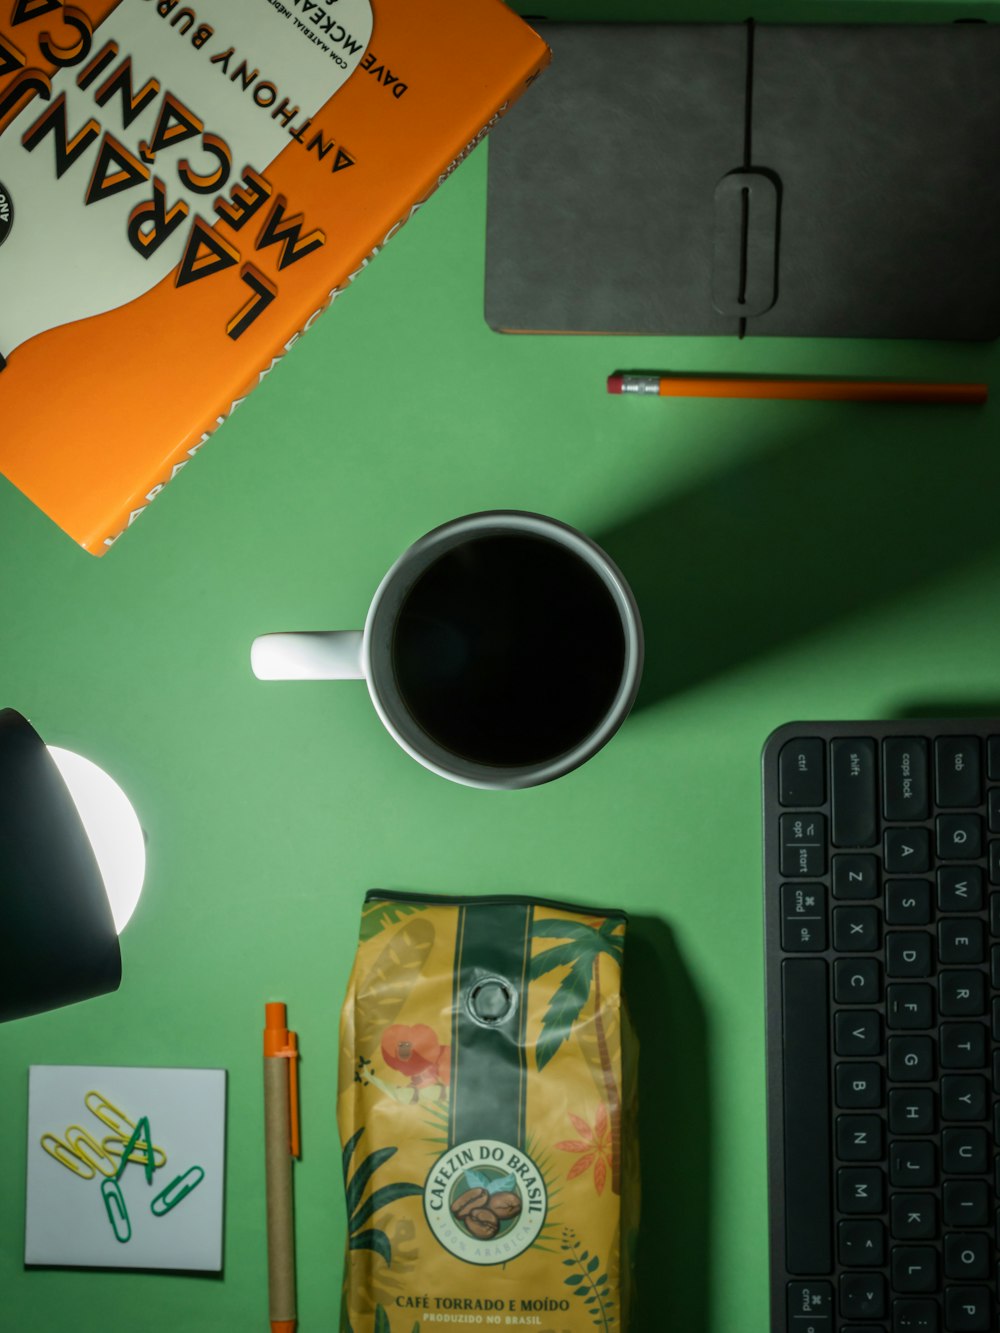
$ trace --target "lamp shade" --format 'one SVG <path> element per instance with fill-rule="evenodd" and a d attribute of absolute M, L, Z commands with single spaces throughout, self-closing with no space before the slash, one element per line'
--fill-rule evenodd
<path fill-rule="evenodd" d="M 0 709 L 0 1021 L 19 1018 L 116 990 L 121 980 L 121 957 L 113 916 L 94 852 L 71 795 L 42 739 L 18 711 Z"/>

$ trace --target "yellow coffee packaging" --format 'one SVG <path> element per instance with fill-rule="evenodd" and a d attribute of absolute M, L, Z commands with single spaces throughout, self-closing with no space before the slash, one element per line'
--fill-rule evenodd
<path fill-rule="evenodd" d="M 628 1286 L 639 1205 L 635 1104 L 635 1047 L 622 997 L 621 981 L 627 919 L 624 913 L 516 897 L 451 898 L 370 892 L 364 901 L 359 943 L 341 1019 L 338 1106 L 347 1213 L 342 1333 L 418 1333 L 422 1330 L 531 1328 L 549 1333 L 622 1333 L 628 1328 Z"/>

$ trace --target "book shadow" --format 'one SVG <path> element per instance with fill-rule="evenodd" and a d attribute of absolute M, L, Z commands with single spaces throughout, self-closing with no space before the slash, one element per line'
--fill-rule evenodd
<path fill-rule="evenodd" d="M 630 915 L 624 970 L 625 996 L 638 1042 L 638 1131 L 642 1201 L 634 1268 L 635 1290 L 629 1333 L 659 1333 L 668 1328 L 691 1333 L 707 1333 L 712 1326 L 710 1228 L 712 1134 L 706 1013 L 667 922 L 652 916 Z"/>
<path fill-rule="evenodd" d="M 758 447 L 754 454 L 593 534 L 621 568 L 636 595 L 644 627 L 647 657 L 636 709 L 652 706 L 832 627 L 839 621 L 886 605 L 999 551 L 1000 537 L 994 497 L 1000 487 L 1000 454 L 995 444 L 996 423 L 989 408 L 843 404 L 817 408 L 814 428 Z M 635 406 L 664 412 L 669 427 L 670 401 L 662 399 Z"/>

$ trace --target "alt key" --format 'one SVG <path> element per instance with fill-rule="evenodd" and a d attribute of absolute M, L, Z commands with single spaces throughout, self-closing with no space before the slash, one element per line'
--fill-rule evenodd
<path fill-rule="evenodd" d="M 788 1327 L 799 1333 L 831 1333 L 833 1318 L 832 1283 L 825 1281 L 810 1282 L 791 1282 L 787 1284 L 787 1301 Z"/>

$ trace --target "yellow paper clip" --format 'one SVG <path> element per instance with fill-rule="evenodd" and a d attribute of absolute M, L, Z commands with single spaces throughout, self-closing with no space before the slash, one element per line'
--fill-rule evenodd
<path fill-rule="evenodd" d="M 126 1138 L 118 1135 L 110 1135 L 105 1137 L 102 1144 L 104 1151 L 112 1157 L 118 1159 L 119 1163 L 127 1143 L 127 1139 L 131 1139 L 131 1132 Z M 137 1144 L 129 1156 L 129 1161 L 145 1167 L 147 1160 L 146 1148 Z M 153 1144 L 153 1160 L 154 1170 L 158 1170 L 167 1163 L 167 1155 L 161 1146 Z"/>
<path fill-rule="evenodd" d="M 86 1093 L 84 1100 L 88 1109 L 99 1119 L 116 1135 L 120 1135 L 127 1142 L 135 1128 L 135 1124 L 121 1111 L 99 1092 L 93 1090 Z"/>
<path fill-rule="evenodd" d="M 93 1163 L 81 1157 L 74 1149 L 51 1133 L 47 1133 L 41 1136 L 41 1145 L 48 1154 L 82 1179 L 92 1179 L 96 1173 Z"/>
<path fill-rule="evenodd" d="M 195 1165 L 176 1178 L 154 1198 L 151 1204 L 151 1211 L 156 1216 L 163 1216 L 175 1207 L 204 1180 L 205 1173 L 202 1167 Z"/>
<path fill-rule="evenodd" d="M 107 1214 L 117 1240 L 121 1243 L 127 1243 L 131 1237 L 131 1226 L 125 1201 L 118 1180 L 106 1179 L 101 1186 L 101 1192 Z"/>
<path fill-rule="evenodd" d="M 65 1138 L 70 1150 L 86 1163 L 93 1167 L 107 1178 L 117 1175 L 118 1164 L 89 1132 L 79 1125 L 71 1125 L 65 1132 Z"/>

